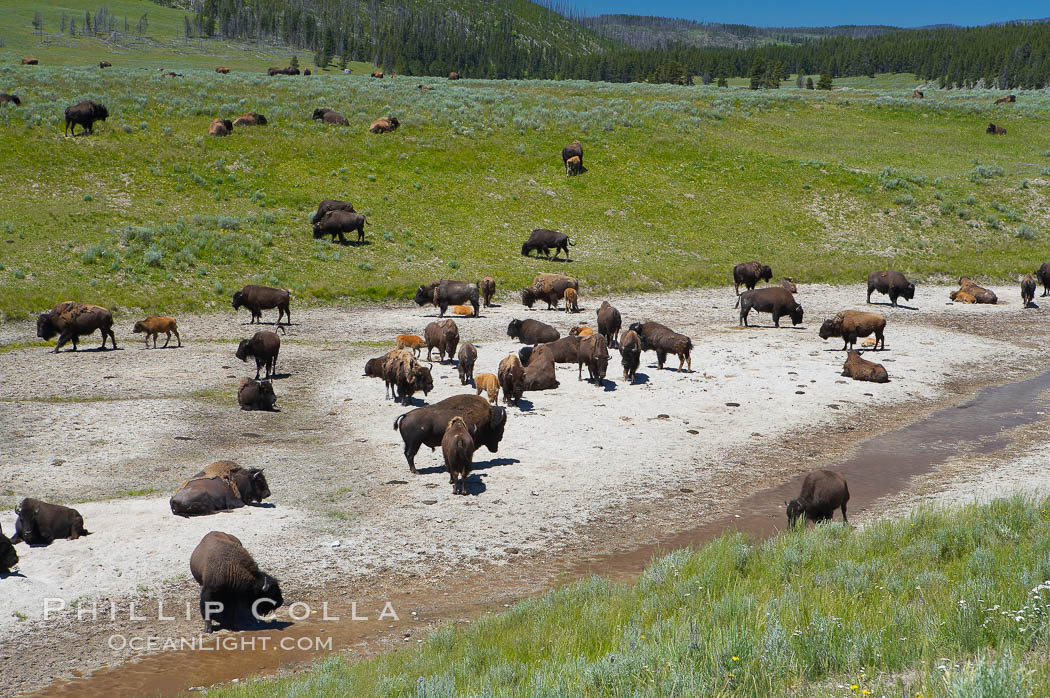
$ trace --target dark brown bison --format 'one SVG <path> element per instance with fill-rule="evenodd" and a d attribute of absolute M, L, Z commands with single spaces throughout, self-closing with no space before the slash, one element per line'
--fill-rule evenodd
<path fill-rule="evenodd" d="M 288 67 L 282 68 L 270 67 L 267 72 L 269 76 L 288 75 L 300 75 L 301 71 L 297 68 L 289 66 Z"/>
<path fill-rule="evenodd" d="M 259 371 L 265 366 L 267 379 L 275 373 L 275 367 L 280 349 L 280 337 L 272 331 L 264 330 L 254 334 L 251 339 L 241 340 L 236 351 L 236 357 L 245 363 L 249 357 L 254 358 L 257 368 L 255 379 L 259 380 Z"/>
<path fill-rule="evenodd" d="M 547 343 L 542 343 L 546 348 L 550 356 L 555 363 L 576 364 L 581 343 L 585 338 L 578 335 L 570 335 Z M 525 366 L 529 364 L 534 347 L 527 346 L 519 350 L 519 356 Z"/>
<path fill-rule="evenodd" d="M 924 98 L 924 93 L 918 89 L 914 89 L 913 92 L 913 97 L 921 99 Z"/>
<path fill-rule="evenodd" d="M 994 101 L 994 105 L 999 105 L 1005 103 L 1012 103 L 1016 102 L 1016 95 L 1013 94 L 999 98 Z"/>
<path fill-rule="evenodd" d="M 280 411 L 276 403 L 276 399 L 271 380 L 256 380 L 244 378 L 240 382 L 237 397 L 241 409 L 245 411 Z"/>
<path fill-rule="evenodd" d="M 866 337 L 874 333 L 875 337 L 875 349 L 878 350 L 880 345 L 885 349 L 884 342 L 885 317 L 880 314 L 854 310 L 845 310 L 838 313 L 833 319 L 825 319 L 819 331 L 819 336 L 825 340 L 831 337 L 840 337 L 844 339 L 843 351 L 853 348 L 858 337 Z"/>
<path fill-rule="evenodd" d="M 560 333 L 553 327 L 539 321 L 530 319 L 524 320 L 514 319 L 508 325 L 507 335 L 512 338 L 517 339 L 524 344 L 537 344 L 555 341 L 560 337 Z"/>
<path fill-rule="evenodd" d="M 219 73 L 220 74 L 227 74 L 231 71 L 228 67 L 222 66 L 220 66 L 215 68 L 215 72 Z"/>
<path fill-rule="evenodd" d="M 986 133 L 994 135 L 1006 135 L 1007 132 L 1006 129 L 993 123 L 989 123 L 986 129 Z"/>
<path fill-rule="evenodd" d="M 897 300 L 901 297 L 909 301 L 914 298 L 915 285 L 907 280 L 902 273 L 895 271 L 876 271 L 868 274 L 867 285 L 867 303 L 871 303 L 871 295 L 874 290 L 882 294 L 889 295 L 893 308 L 898 306 Z"/>
<path fill-rule="evenodd" d="M 632 330 L 625 331 L 619 341 L 619 349 L 621 356 L 621 360 L 624 371 L 624 380 L 629 383 L 633 383 L 636 372 L 640 362 L 641 350 L 641 340 L 637 333 Z"/>
<path fill-rule="evenodd" d="M 4 575 L 9 574 L 12 568 L 18 563 L 19 559 L 16 551 L 11 541 L 7 536 L 3 534 L 2 527 L 0 527 L 0 575 Z"/>
<path fill-rule="evenodd" d="M 976 303 L 987 304 L 997 304 L 997 297 L 994 292 L 978 285 L 970 279 L 966 277 L 960 277 L 958 281 L 960 285 L 959 291 L 970 295 L 975 299 Z M 954 300 L 954 294 L 949 296 Z"/>
<path fill-rule="evenodd" d="M 1050 262 L 1044 262 L 1034 274 L 1044 288 L 1044 292 L 1040 295 L 1043 297 L 1050 295 Z"/>
<path fill-rule="evenodd" d="M 259 621 L 271 614 L 284 603 L 278 580 L 262 571 L 238 538 L 227 533 L 212 531 L 205 535 L 191 555 L 190 568 L 193 578 L 201 587 L 199 606 L 206 634 L 213 631 L 213 623 L 219 628 L 236 628 L 243 622 Z"/>
<path fill-rule="evenodd" d="M 383 375 L 390 397 L 406 405 L 410 404 L 412 396 L 416 391 L 422 391 L 426 396 L 433 388 L 433 379 L 430 369 L 421 365 L 408 350 L 395 350 L 388 353 L 383 364 Z"/>
<path fill-rule="evenodd" d="M 232 306 L 235 310 L 244 307 L 251 311 L 251 325 L 257 321 L 261 322 L 261 310 L 276 308 L 280 311 L 276 324 L 280 326 L 282 317 L 287 317 L 286 323 L 290 325 L 290 294 L 287 290 L 248 284 L 239 291 L 234 293 L 232 299 Z"/>
<path fill-rule="evenodd" d="M 364 242 L 365 236 L 364 227 L 367 223 L 365 216 L 356 212 L 341 210 L 333 210 L 325 213 L 313 226 L 313 239 L 318 239 L 326 235 L 330 235 L 333 243 L 337 237 L 342 244 L 347 242 L 344 233 L 356 231 L 358 244 Z"/>
<path fill-rule="evenodd" d="M 793 294 L 797 293 L 798 291 L 797 285 L 794 283 L 792 277 L 783 277 L 780 282 L 781 287 L 785 288 Z"/>
<path fill-rule="evenodd" d="M 849 492 L 845 478 L 841 474 L 828 470 L 819 470 L 808 473 L 804 478 L 799 496 L 790 502 L 785 502 L 789 527 L 804 518 L 806 521 L 819 522 L 832 520 L 835 509 L 841 509 L 843 520 L 847 524 L 847 503 L 849 499 Z"/>
<path fill-rule="evenodd" d="M 356 212 L 353 206 L 350 202 L 338 200 L 324 200 L 319 203 L 317 210 L 311 218 L 311 223 L 316 224 L 330 211 L 339 211 Z"/>
<path fill-rule="evenodd" d="M 504 404 L 513 404 L 517 405 L 524 391 L 525 385 L 525 371 L 521 361 L 517 355 L 510 354 L 501 361 L 498 367 L 497 377 L 499 386 L 503 390 Z"/>
<path fill-rule="evenodd" d="M 687 365 L 691 372 L 691 352 L 693 345 L 689 337 L 673 331 L 659 323 L 650 321 L 642 323 L 634 323 L 629 326 L 630 330 L 635 332 L 640 339 L 642 351 L 653 351 L 657 352 L 658 366 L 662 370 L 668 354 L 676 356 L 680 359 L 679 373 Z"/>
<path fill-rule="evenodd" d="M 448 78 L 450 80 L 456 80 L 460 79 L 460 75 L 455 71 L 451 71 Z"/>
<path fill-rule="evenodd" d="M 741 284 L 745 285 L 747 290 L 753 290 L 760 280 L 768 282 L 772 279 L 771 267 L 764 265 L 757 261 L 752 261 L 745 263 L 741 263 L 734 266 L 733 273 L 734 287 L 736 295 L 740 295 L 739 288 Z"/>
<path fill-rule="evenodd" d="M 3 104 L 10 103 L 16 106 L 21 105 L 21 100 L 17 95 L 5 93 L 0 93 L 0 106 L 3 106 Z"/>
<path fill-rule="evenodd" d="M 609 347 L 615 348 L 617 345 L 617 338 L 621 329 L 622 319 L 619 311 L 607 301 L 603 301 L 597 311 L 597 320 L 598 334 L 604 336 Z"/>
<path fill-rule="evenodd" d="M 559 384 L 556 378 L 555 360 L 547 344 L 541 344 L 532 349 L 528 364 L 525 368 L 524 381 L 524 391 L 539 391 L 557 388 Z"/>
<path fill-rule="evenodd" d="M 77 510 L 60 505 L 52 504 L 31 498 L 25 498 L 15 509 L 16 518 L 15 527 L 15 535 L 10 538 L 12 543 L 24 542 L 30 545 L 50 545 L 55 539 L 64 539 L 75 540 L 82 536 L 89 535 L 81 515 Z"/>
<path fill-rule="evenodd" d="M 112 340 L 113 348 L 116 349 L 115 335 L 112 329 L 113 321 L 110 311 L 98 306 L 68 301 L 54 306 L 49 312 L 39 315 L 37 321 L 37 337 L 48 341 L 57 334 L 58 340 L 55 349 L 56 354 L 67 341 L 72 343 L 73 351 L 77 350 L 78 341 L 81 336 L 89 335 L 98 330 L 102 336 L 101 348 L 105 349 L 107 336 Z"/>
<path fill-rule="evenodd" d="M 243 507 L 254 502 L 260 502 L 271 495 L 263 470 L 255 468 L 247 470 L 230 461 L 222 461 L 210 465 L 203 471 L 181 485 L 169 502 L 172 513 L 178 516 L 189 517 L 207 515 Z"/>
<path fill-rule="evenodd" d="M 774 286 L 746 291 L 739 296 L 740 310 L 740 325 L 749 326 L 747 320 L 751 310 L 758 312 L 767 312 L 772 314 L 775 327 L 779 327 L 780 318 L 789 315 L 794 326 L 801 323 L 803 319 L 803 307 L 795 301 L 794 297 L 788 290 L 778 286 Z"/>
<path fill-rule="evenodd" d="M 864 381 L 880 383 L 885 383 L 889 381 L 888 374 L 883 365 L 866 360 L 861 357 L 860 353 L 853 349 L 850 349 L 843 367 L 842 375 L 857 381 Z"/>
<path fill-rule="evenodd" d="M 415 303 L 420 306 L 430 303 L 440 309 L 439 317 L 443 317 L 449 305 L 469 305 L 473 307 L 475 318 L 479 312 L 479 290 L 477 284 L 468 282 L 447 280 L 442 279 L 418 287 L 414 297 Z"/>
<path fill-rule="evenodd" d="M 473 374 L 477 356 L 477 351 L 473 344 L 469 342 L 464 342 L 460 347 L 457 358 L 457 369 L 462 386 L 473 382 Z"/>
<path fill-rule="evenodd" d="M 493 297 L 496 291 L 496 283 L 494 277 L 490 275 L 485 275 L 479 283 L 479 290 L 483 300 L 484 307 L 491 307 Z"/>
<path fill-rule="evenodd" d="M 503 436 L 506 423 L 506 410 L 502 407 L 489 405 L 485 398 L 474 395 L 455 395 L 433 405 L 417 408 L 401 415 L 394 422 L 394 430 L 399 431 L 405 444 L 404 451 L 411 472 L 416 473 L 414 458 L 421 446 L 426 445 L 433 449 L 440 445 L 449 421 L 455 416 L 461 416 L 473 435 L 475 451 L 483 445 L 495 454 Z"/>
<path fill-rule="evenodd" d="M 248 112 L 236 118 L 233 122 L 233 127 L 250 126 L 263 126 L 267 125 L 267 119 L 263 115 L 253 112 Z"/>
<path fill-rule="evenodd" d="M 540 273 L 534 279 L 532 285 L 522 290 L 522 303 L 531 309 L 536 301 L 545 301 L 548 305 L 548 310 L 557 308 L 559 301 L 564 298 L 566 290 L 571 289 L 579 292 L 579 283 L 577 279 L 562 274 Z"/>
<path fill-rule="evenodd" d="M 233 130 L 233 123 L 228 119 L 215 118 L 209 126 L 208 131 L 209 135 L 220 137 L 224 137 L 230 135 Z"/>
<path fill-rule="evenodd" d="M 38 58 L 30 58 L 26 57 L 21 59 L 21 65 L 38 65 L 39 63 Z"/>
<path fill-rule="evenodd" d="M 368 130 L 372 133 L 389 133 L 399 128 L 399 120 L 395 117 L 382 117 L 374 121 L 373 121 Z"/>
<path fill-rule="evenodd" d="M 474 442 L 467 424 L 461 416 L 457 415 L 451 418 L 444 433 L 441 444 L 445 466 L 450 478 L 450 484 L 453 484 L 453 494 L 467 495 L 466 483 L 471 471 L 474 448 Z"/>
<path fill-rule="evenodd" d="M 599 334 L 582 339 L 579 344 L 577 361 L 578 365 L 578 380 L 582 380 L 582 368 L 586 364 L 589 371 L 589 380 L 598 386 L 602 386 L 607 372 L 609 358 L 608 347 L 605 337 Z"/>
<path fill-rule="evenodd" d="M 345 116 L 340 113 L 328 108 L 318 108 L 313 111 L 312 120 L 320 120 L 327 124 L 344 125 L 350 124 Z"/>
<path fill-rule="evenodd" d="M 569 174 L 569 168 L 568 161 L 574 157 L 579 158 L 580 167 L 582 170 L 583 162 L 583 152 L 581 143 L 577 140 L 562 148 L 562 155 L 563 163 L 566 168 L 566 173 Z"/>
<path fill-rule="evenodd" d="M 303 75 L 308 76 L 309 76 L 312 74 L 310 68 L 309 70 L 308 68 L 303 70 Z"/>
<path fill-rule="evenodd" d="M 1030 307 L 1034 299 L 1036 288 L 1036 281 L 1032 274 L 1027 274 L 1022 278 L 1021 285 L 1021 295 L 1023 307 L 1026 308 Z"/>
<path fill-rule="evenodd" d="M 112 67 L 112 63 L 108 61 L 103 60 L 99 62 L 99 67 L 102 68 Z"/>
<path fill-rule="evenodd" d="M 108 111 L 104 105 L 89 100 L 85 100 L 68 107 L 64 111 L 66 132 L 75 135 L 75 127 L 79 124 L 82 128 L 82 133 L 93 133 L 93 126 L 96 121 L 105 121 L 109 115 Z"/>
<path fill-rule="evenodd" d="M 453 360 L 460 337 L 458 327 L 454 320 L 448 319 L 430 322 L 426 327 L 424 333 L 428 354 L 427 360 L 432 362 L 432 349 L 436 347 L 439 351 L 439 362 L 444 363 L 446 354 L 449 361 Z"/>
<path fill-rule="evenodd" d="M 557 231 L 546 229 L 534 229 L 531 233 L 529 239 L 522 244 L 521 251 L 522 256 L 529 256 L 530 252 L 535 251 L 538 258 L 541 251 L 547 259 L 551 259 L 550 254 L 550 248 L 555 250 L 554 259 L 558 258 L 559 254 L 564 251 L 566 260 L 569 261 L 569 255 L 568 246 L 576 246 L 571 241 L 568 235 Z"/>

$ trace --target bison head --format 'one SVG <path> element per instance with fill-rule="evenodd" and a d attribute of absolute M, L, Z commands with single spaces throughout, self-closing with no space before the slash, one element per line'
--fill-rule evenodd
<path fill-rule="evenodd" d="M 532 346 L 524 346 L 519 350 L 518 355 L 523 367 L 528 365 L 530 359 L 534 348 L 536 348 Z"/>
<path fill-rule="evenodd" d="M 530 250 L 530 246 L 528 242 L 526 242 L 522 244 L 521 252 L 522 256 L 528 256 Z"/>
<path fill-rule="evenodd" d="M 236 351 L 236 358 L 237 358 L 243 361 L 246 361 L 249 355 L 249 348 L 250 342 L 246 339 L 241 340 Z"/>
<path fill-rule="evenodd" d="M 636 322 L 629 325 L 628 330 L 634 332 L 641 338 L 643 334 L 643 323 Z"/>
<path fill-rule="evenodd" d="M 507 331 L 507 335 L 512 338 L 516 338 L 520 336 L 522 321 L 517 319 L 514 319 L 509 323 Z"/>
<path fill-rule="evenodd" d="M 49 340 L 59 332 L 55 326 L 50 313 L 45 313 L 38 316 L 37 325 L 37 336 L 42 339 Z"/>
<path fill-rule="evenodd" d="M 21 102 L 20 98 L 16 95 L 10 95 L 10 101 L 17 106 L 21 104 Z"/>
<path fill-rule="evenodd" d="M 819 336 L 824 340 L 836 336 L 840 336 L 841 329 L 835 321 L 834 319 L 825 319 L 823 322 L 819 331 Z"/>
<path fill-rule="evenodd" d="M 415 381 L 416 387 L 422 390 L 426 396 L 434 387 L 431 371 L 429 367 L 417 366 L 415 369 Z"/>
<path fill-rule="evenodd" d="M 391 130 L 396 130 L 399 126 L 399 120 L 395 117 L 388 117 L 388 121 L 390 124 Z"/>
<path fill-rule="evenodd" d="M 99 104 L 93 104 L 92 109 L 92 115 L 96 120 L 100 120 L 105 121 L 108 117 L 108 112 L 107 108 L 103 105 Z"/>
<path fill-rule="evenodd" d="M 507 416 L 505 407 L 499 406 L 492 406 L 490 409 L 490 419 L 487 437 L 485 444 L 489 451 L 494 453 L 498 451 L 498 446 L 503 437 L 506 423 Z"/>
<path fill-rule="evenodd" d="M 534 292 L 529 288 L 527 288 L 522 291 L 522 304 L 529 308 L 532 308 L 536 300 L 536 296 Z"/>
<path fill-rule="evenodd" d="M 787 517 L 789 526 L 794 526 L 796 522 L 804 516 L 804 509 L 800 500 L 799 499 L 795 499 L 786 504 Z"/>
<path fill-rule="evenodd" d="M 902 292 L 901 294 L 905 299 L 910 301 L 914 298 L 915 286 L 913 283 L 908 283 L 906 288 Z"/>
<path fill-rule="evenodd" d="M 433 301 L 433 295 L 432 291 L 433 285 L 420 285 L 415 293 L 414 300 L 416 304 L 422 306 Z"/>
<path fill-rule="evenodd" d="M 232 299 L 232 307 L 235 309 L 240 309 L 244 304 L 242 291 L 238 291 L 233 294 Z"/>
<path fill-rule="evenodd" d="M 993 123 L 989 123 L 989 124 L 986 130 L 987 133 L 994 134 L 996 131 L 996 125 Z"/>
<path fill-rule="evenodd" d="M 249 469 L 250 483 L 249 492 L 241 492 L 248 497 L 248 501 L 257 501 L 261 502 L 263 499 L 268 498 L 271 494 L 268 484 L 262 469 L 254 468 Z"/>
<path fill-rule="evenodd" d="M 148 332 L 148 329 L 142 321 L 135 322 L 133 329 L 133 333 L 143 333 Z"/>
<path fill-rule="evenodd" d="M 252 613 L 258 621 L 274 613 L 283 603 L 283 597 L 277 579 L 265 573 L 259 573 L 254 590 L 256 597 L 252 605 Z"/>
<path fill-rule="evenodd" d="M 772 274 L 771 267 L 767 265 L 761 265 L 760 269 L 758 274 L 759 278 L 767 282 L 771 280 Z"/>
<path fill-rule="evenodd" d="M 325 114 L 332 110 L 326 108 L 316 108 L 313 113 L 312 119 L 316 120 L 320 120 L 324 118 Z"/>
<path fill-rule="evenodd" d="M 800 304 L 796 303 L 789 313 L 792 320 L 793 325 L 799 325 L 803 320 L 803 309 Z"/>

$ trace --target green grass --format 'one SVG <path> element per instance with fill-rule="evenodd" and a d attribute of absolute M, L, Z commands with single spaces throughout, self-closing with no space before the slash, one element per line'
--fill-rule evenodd
<path fill-rule="evenodd" d="M 743 535 L 729 534 L 695 551 L 681 550 L 652 563 L 635 585 L 616 585 L 598 577 L 566 586 L 469 624 L 445 625 L 417 647 L 356 662 L 334 657 L 295 677 L 251 682 L 208 692 L 218 698 L 307 695 L 434 696 L 486 695 L 503 696 L 811 696 L 844 695 L 976 697 L 1046 695 L 1050 689 L 1050 663 L 1045 652 L 1050 624 L 1050 502 L 1014 499 L 955 509 L 921 509 L 906 518 L 876 522 L 860 531 L 836 524 L 789 532 L 754 546 Z"/>

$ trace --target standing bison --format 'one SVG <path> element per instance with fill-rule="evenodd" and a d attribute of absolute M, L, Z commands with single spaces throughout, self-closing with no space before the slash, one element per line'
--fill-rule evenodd
<path fill-rule="evenodd" d="M 479 290 L 477 285 L 469 282 L 446 280 L 442 279 L 418 287 L 414 297 L 415 304 L 422 306 L 431 303 L 440 309 L 439 317 L 443 317 L 449 305 L 470 305 L 473 309 L 473 316 L 477 318 L 479 311 Z"/>
<path fill-rule="evenodd" d="M 365 238 L 364 227 L 367 223 L 365 216 L 357 212 L 342 210 L 332 210 L 325 213 L 313 226 L 313 239 L 317 239 L 329 234 L 334 243 L 337 235 L 340 243 L 347 243 L 344 233 L 356 231 L 358 244 L 363 243 Z"/>
<path fill-rule="evenodd" d="M 446 469 L 450 478 L 450 482 L 453 486 L 453 494 L 467 495 L 466 483 L 471 471 L 474 448 L 474 443 L 469 429 L 462 416 L 456 415 L 451 418 L 442 439 L 441 446 Z"/>
<path fill-rule="evenodd" d="M 1044 289 L 1043 293 L 1041 294 L 1041 298 L 1050 295 L 1050 262 L 1044 262 L 1035 273 L 1035 275 Z"/>
<path fill-rule="evenodd" d="M 571 174 L 569 161 L 573 158 L 577 158 L 574 164 L 581 171 L 583 171 L 583 151 L 581 143 L 577 140 L 562 148 L 562 157 L 567 176 Z"/>
<path fill-rule="evenodd" d="M 91 334 L 97 330 L 102 334 L 102 342 L 101 349 L 105 349 L 107 336 L 112 340 L 113 348 L 116 350 L 115 335 L 112 329 L 113 321 L 111 313 L 107 309 L 97 306 L 67 301 L 54 306 L 49 312 L 39 315 L 37 321 L 37 337 L 48 341 L 57 334 L 58 340 L 55 349 L 56 354 L 66 342 L 71 342 L 76 352 L 79 337 Z"/>
<path fill-rule="evenodd" d="M 265 377 L 270 378 L 275 372 L 275 368 L 280 349 L 280 337 L 272 331 L 264 330 L 254 334 L 251 339 L 241 340 L 236 351 L 236 358 L 245 363 L 249 357 L 254 358 L 257 368 L 255 379 L 259 379 L 260 370 L 265 366 L 266 372 Z"/>
<path fill-rule="evenodd" d="M 1034 299 L 1036 287 L 1035 279 L 1032 274 L 1026 274 L 1021 281 L 1021 295 L 1023 307 L 1028 309 L 1032 304 Z"/>
<path fill-rule="evenodd" d="M 579 341 L 577 361 L 578 365 L 578 380 L 582 380 L 582 368 L 586 364 L 588 368 L 590 381 L 599 387 L 603 384 L 607 371 L 609 358 L 608 347 L 605 337 L 601 335 L 592 335 Z"/>
<path fill-rule="evenodd" d="M 739 296 L 740 312 L 739 324 L 748 327 L 748 315 L 752 309 L 758 312 L 767 312 L 772 314 L 774 326 L 779 328 L 780 317 L 790 316 L 793 326 L 801 323 L 803 319 L 803 307 L 796 302 L 793 295 L 785 288 L 778 286 L 773 286 L 746 291 Z"/>
<path fill-rule="evenodd" d="M 417 473 L 413 460 L 421 445 L 427 445 L 432 449 L 440 446 L 449 422 L 454 416 L 460 416 L 472 433 L 475 451 L 483 445 L 495 454 L 503 437 L 506 421 L 506 412 L 504 407 L 492 406 L 483 398 L 475 395 L 456 395 L 429 406 L 417 408 L 401 415 L 394 421 L 393 430 L 399 431 L 405 444 L 404 453 L 412 473 Z"/>
<path fill-rule="evenodd" d="M 522 291 L 522 304 L 530 308 L 538 301 L 545 301 L 548 305 L 548 310 L 556 309 L 560 300 L 564 298 L 566 290 L 571 288 L 578 293 L 579 289 L 579 283 L 577 279 L 561 274 L 542 273 L 535 276 L 532 284 Z"/>
<path fill-rule="evenodd" d="M 420 389 L 426 396 L 433 387 L 433 379 L 430 369 L 419 364 L 409 350 L 395 350 L 388 353 L 384 359 L 382 367 L 382 375 L 385 381 L 387 389 L 391 397 L 405 405 L 410 404 L 412 395 Z"/>
<path fill-rule="evenodd" d="M 525 383 L 525 372 L 521 361 L 518 356 L 511 354 L 500 361 L 497 374 L 498 386 L 503 389 L 504 403 L 517 405 L 524 391 Z"/>
<path fill-rule="evenodd" d="M 914 298 L 915 285 L 907 280 L 902 273 L 895 271 L 876 271 L 868 274 L 867 285 L 867 303 L 871 304 L 871 295 L 874 290 L 882 294 L 889 295 L 892 307 L 898 307 L 897 299 L 901 297 L 909 301 Z"/>
<path fill-rule="evenodd" d="M 840 474 L 826 469 L 809 472 L 804 478 L 799 496 L 790 502 L 785 502 L 789 526 L 793 526 L 802 519 L 815 522 L 828 521 L 832 519 L 835 509 L 841 509 L 843 520 L 847 524 L 847 503 L 850 496 L 845 478 Z"/>
<path fill-rule="evenodd" d="M 257 622 L 274 611 L 284 603 L 278 580 L 260 570 L 257 564 L 238 538 L 224 532 L 212 531 L 205 535 L 191 555 L 190 568 L 193 578 L 201 587 L 199 607 L 206 634 L 212 632 L 214 623 L 220 628 L 235 628 L 243 621 L 250 621 L 249 612 Z"/>
<path fill-rule="evenodd" d="M 462 385 L 473 383 L 474 369 L 477 357 L 477 351 L 473 344 L 469 342 L 465 342 L 460 347 L 457 358 L 457 368 L 459 377 Z"/>
<path fill-rule="evenodd" d="M 485 275 L 479 283 L 479 290 L 483 300 L 484 307 L 492 307 L 492 300 L 496 291 L 496 283 L 494 277 L 490 275 Z"/>
<path fill-rule="evenodd" d="M 621 327 L 622 321 L 620 312 L 607 301 L 603 301 L 597 311 L 597 320 L 598 334 L 602 335 L 606 340 L 608 346 L 614 348 L 617 346 L 617 340 Z"/>
<path fill-rule="evenodd" d="M 734 287 L 736 295 L 740 295 L 739 287 L 743 284 L 747 290 L 753 290 L 760 280 L 768 282 L 772 279 L 771 266 L 764 265 L 757 261 L 751 261 L 746 263 L 741 263 L 734 266 L 733 273 Z"/>
<path fill-rule="evenodd" d="M 244 307 L 251 311 L 251 320 L 249 324 L 254 324 L 257 320 L 261 323 L 262 310 L 276 308 L 280 311 L 276 324 L 280 326 L 282 317 L 287 317 L 286 323 L 290 325 L 290 294 L 287 290 L 248 284 L 239 291 L 234 293 L 232 299 L 232 306 L 235 310 Z"/>
<path fill-rule="evenodd" d="M 624 372 L 624 380 L 630 384 L 634 382 L 635 375 L 640 362 L 641 348 L 641 342 L 640 338 L 636 332 L 632 330 L 625 331 L 619 341 L 619 349 L 621 356 L 621 361 Z"/>
<path fill-rule="evenodd" d="M 819 331 L 819 336 L 824 340 L 833 337 L 841 337 L 844 341 L 843 350 L 853 349 L 858 337 L 866 337 L 874 333 L 875 337 L 875 349 L 878 350 L 880 345 L 884 350 L 884 334 L 886 319 L 881 314 L 854 310 L 846 310 L 840 312 L 833 318 L 824 321 Z"/>
<path fill-rule="evenodd" d="M 432 350 L 436 347 L 439 351 L 439 362 L 444 363 L 446 354 L 449 361 L 453 360 L 460 337 L 458 327 L 452 319 L 446 319 L 429 323 L 425 328 L 424 336 L 428 353 L 427 361 L 432 362 Z"/>
<path fill-rule="evenodd" d="M 109 115 L 107 108 L 103 105 L 89 100 L 85 100 L 68 107 L 64 111 L 66 132 L 75 135 L 75 127 L 79 124 L 82 128 L 82 133 L 93 133 L 93 126 L 96 121 L 105 121 Z"/>
<path fill-rule="evenodd" d="M 330 211 L 339 211 L 356 212 L 351 202 L 336 200 L 324 200 L 319 203 L 316 213 L 311 218 L 311 223 L 316 224 Z"/>
<path fill-rule="evenodd" d="M 567 235 L 557 231 L 546 229 L 534 229 L 531 233 L 529 239 L 522 245 L 521 252 L 522 256 L 529 256 L 530 252 L 535 251 L 538 258 L 541 251 L 547 259 L 551 259 L 550 254 L 550 249 L 555 249 L 554 260 L 558 259 L 559 254 L 564 251 L 566 261 L 570 261 L 569 256 L 568 246 L 575 246 Z"/>
<path fill-rule="evenodd" d="M 50 545 L 55 539 L 64 539 L 75 540 L 90 533 L 85 529 L 83 518 L 77 510 L 64 506 L 52 504 L 31 498 L 25 498 L 15 509 L 16 518 L 15 527 L 15 535 L 10 539 L 12 543 L 24 542 L 30 545 Z"/>
<path fill-rule="evenodd" d="M 650 321 L 648 322 L 631 324 L 629 328 L 639 336 L 642 351 L 656 351 L 659 369 L 663 369 L 668 354 L 679 357 L 680 365 L 678 371 L 681 372 L 685 366 L 691 371 L 691 352 L 693 345 L 690 338 L 686 336 L 673 331 L 659 323 Z"/>

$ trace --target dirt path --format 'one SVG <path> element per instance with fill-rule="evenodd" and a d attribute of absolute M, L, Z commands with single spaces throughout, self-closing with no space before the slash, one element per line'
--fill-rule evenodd
<path fill-rule="evenodd" d="M 994 307 L 947 305 L 948 288 L 923 287 L 913 310 L 874 307 L 888 316 L 887 351 L 876 354 L 893 378 L 887 386 L 857 383 L 841 378 L 841 342 L 817 337 L 820 319 L 846 307 L 863 307 L 864 288 L 807 286 L 797 296 L 807 311 L 803 328 L 772 329 L 768 316 L 751 317 L 763 326 L 739 330 L 730 289 L 610 298 L 628 322 L 654 318 L 694 338 L 693 373 L 656 370 L 653 354 L 645 354 L 636 385 L 624 385 L 615 351 L 604 389 L 576 379 L 576 366 L 558 366 L 559 389 L 527 394 L 521 409 L 511 408 L 500 452 L 478 451 L 468 497 L 454 497 L 437 452 L 420 451 L 418 476 L 410 476 L 392 420 L 407 409 L 384 399 L 382 383 L 361 376 L 364 360 L 382 353 L 397 333 L 420 334 L 435 312 L 408 305 L 294 310 L 296 323 L 283 338 L 275 388 L 283 411 L 274 414 L 239 412 L 234 395 L 237 379 L 254 373 L 233 357 L 235 342 L 253 332 L 244 315 L 220 314 L 180 317 L 183 348 L 145 351 L 130 331 L 132 318 L 118 318 L 121 351 L 50 354 L 38 347 L 0 353 L 0 472 L 0 525 L 13 531 L 13 507 L 24 495 L 78 505 L 93 536 L 30 550 L 19 545 L 20 573 L 0 580 L 0 658 L 39 648 L 40 663 L 0 663 L 0 683 L 21 692 L 131 655 L 104 646 L 112 630 L 136 625 L 129 621 L 78 623 L 66 616 L 42 621 L 44 598 L 156 602 L 195 603 L 195 586 L 188 576 L 188 556 L 205 531 L 219 528 L 241 537 L 263 567 L 281 579 L 286 599 L 361 598 L 371 605 L 441 578 L 467 579 L 496 571 L 504 582 L 490 599 L 536 588 L 566 568 L 553 562 L 629 545 L 721 515 L 750 493 L 846 453 L 861 438 L 907 422 L 979 386 L 1021 377 L 1038 368 L 1043 310 L 1021 310 L 1019 301 Z M 166 498 L 185 477 L 218 458 L 266 469 L 273 494 L 267 505 L 192 521 L 169 515 Z M 511 318 L 534 317 L 566 331 L 580 321 L 592 324 L 599 299 L 584 298 L 580 315 L 526 310 L 510 299 L 477 319 L 457 318 L 461 336 L 480 348 L 476 371 L 494 372 L 499 359 L 520 347 L 504 334 Z M 435 365 L 430 403 L 463 391 L 452 365 Z M 30 339 L 34 329 L 27 322 L 0 326 L 2 342 Z M 175 632 L 195 632 L 199 622 L 193 614 L 172 624 Z M 403 607 L 425 607 L 426 597 L 400 596 Z M 1015 298 L 1016 288 L 995 288 L 1001 298 Z"/>

